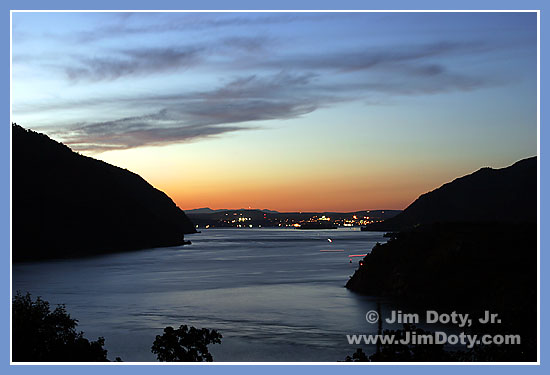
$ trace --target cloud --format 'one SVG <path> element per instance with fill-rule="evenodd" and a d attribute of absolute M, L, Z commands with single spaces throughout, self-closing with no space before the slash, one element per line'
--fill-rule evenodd
<path fill-rule="evenodd" d="M 478 42 L 453 42 L 442 41 L 434 43 L 402 46 L 396 45 L 381 47 L 357 47 L 352 50 L 326 51 L 322 54 L 318 53 L 267 56 L 257 60 L 238 60 L 235 66 L 243 69 L 258 68 L 268 68 L 290 70 L 315 70 L 343 72 L 353 72 L 376 69 L 386 70 L 404 66 L 425 63 L 431 59 L 456 56 L 465 56 L 483 53 L 492 50 L 486 44 Z M 436 64 L 432 63 L 428 65 L 434 68 Z"/>
<path fill-rule="evenodd" d="M 150 13 L 145 14 L 139 13 L 114 13 L 114 22 L 89 30 L 82 30 L 70 36 L 64 35 L 49 35 L 52 37 L 65 40 L 69 39 L 76 43 L 91 43 L 106 39 L 134 36 L 139 37 L 145 34 L 154 34 L 187 31 L 203 31 L 207 30 L 218 31 L 225 28 L 237 29 L 252 26 L 261 26 L 299 22 L 317 21 L 330 18 L 330 14 L 316 13 L 305 14 L 279 13 L 249 13 L 245 14 L 231 13 Z M 345 16 L 341 13 L 340 17 Z"/>
<path fill-rule="evenodd" d="M 78 60 L 78 66 L 72 66 L 64 68 L 66 74 L 69 79 L 74 81 L 84 79 L 95 81 L 102 80 L 111 80 L 130 75 L 140 75 L 156 73 L 180 69 L 187 68 L 196 64 L 201 60 L 200 53 L 202 48 L 184 48 L 180 49 L 168 48 L 141 48 L 143 49 L 121 50 L 117 57 L 80 57 Z"/>
<path fill-rule="evenodd" d="M 182 46 L 178 47 L 125 49 L 106 54 L 102 57 L 74 56 L 76 61 L 62 68 L 69 80 L 74 81 L 86 80 L 91 81 L 114 80 L 119 78 L 178 71 L 198 66 L 234 70 L 251 70 L 266 69 L 280 71 L 331 71 L 335 73 L 350 73 L 371 70 L 413 74 L 417 76 L 434 76 L 446 71 L 443 65 L 431 62 L 431 58 L 487 52 L 488 47 L 481 43 L 459 43 L 441 42 L 418 46 L 375 48 L 367 48 L 357 51 L 327 52 L 323 54 L 313 53 L 302 55 L 278 56 L 272 53 L 267 53 L 266 45 L 274 43 L 272 39 L 261 37 L 227 37 L 202 46 Z M 227 57 L 223 59 L 216 58 L 223 55 Z"/>
<path fill-rule="evenodd" d="M 216 42 L 204 43 L 200 46 L 172 46 L 161 48 L 146 47 L 114 51 L 105 51 L 103 57 L 76 56 L 71 64 L 62 68 L 70 81 L 88 80 L 92 81 L 111 80 L 126 77 L 176 71 L 197 66 L 234 70 L 248 70 L 267 69 L 279 71 L 331 71 L 337 73 L 351 73 L 369 70 L 386 71 L 408 71 L 418 75 L 434 75 L 442 72 L 445 68 L 441 65 L 430 61 L 430 59 L 483 53 L 491 49 L 482 43 L 473 43 L 441 42 L 412 46 L 390 46 L 382 48 L 358 48 L 352 51 L 327 51 L 323 53 L 280 55 L 272 52 L 274 48 L 274 38 L 258 37 L 233 37 L 219 38 Z"/>
<path fill-rule="evenodd" d="M 138 116 L 121 118 L 108 121 L 73 125 L 60 131 L 52 129 L 52 133 L 76 150 L 97 152 L 116 149 L 123 149 L 151 145 L 157 145 L 189 141 L 235 131 L 255 129 L 257 126 L 249 124 L 260 121 L 295 118 L 313 111 L 327 102 L 329 98 L 313 95 L 301 95 L 312 78 L 311 74 L 293 75 L 281 73 L 270 77 L 259 77 L 254 75 L 233 80 L 215 90 L 168 96 L 147 98 L 140 98 L 142 104 L 144 100 L 161 103 L 165 105 L 162 109 Z"/>
<path fill-rule="evenodd" d="M 111 150 L 126 149 L 148 145 L 159 145 L 189 141 L 243 129 L 242 127 L 234 126 L 223 126 L 191 125 L 176 127 L 160 127 L 156 124 L 143 120 L 139 123 L 131 122 L 137 120 L 128 118 L 107 122 L 88 125 L 86 127 L 74 130 L 73 135 L 66 137 L 64 142 L 76 150 L 82 151 L 101 152 Z M 98 133 L 91 130 L 96 125 L 106 127 L 110 130 L 104 133 Z M 154 116 L 150 115 L 145 117 Z"/>
<path fill-rule="evenodd" d="M 127 100 L 127 104 L 137 112 L 145 108 L 161 108 L 138 116 L 120 118 L 108 121 L 71 125 L 61 130 L 57 128 L 56 135 L 76 150 L 96 152 L 152 145 L 159 145 L 190 141 L 232 132 L 257 129 L 260 121 L 292 119 L 308 114 L 322 107 L 328 107 L 340 102 L 375 99 L 385 96 L 431 94 L 452 91 L 466 91 L 494 84 L 491 80 L 449 73 L 441 66 L 427 66 L 418 68 L 424 73 L 405 80 L 403 74 L 372 81 L 355 81 L 326 85 L 315 72 L 296 74 L 285 72 L 270 75 L 250 75 L 236 78 L 215 89 L 168 95 L 145 96 Z"/>
<path fill-rule="evenodd" d="M 209 64 L 208 57 L 218 61 L 220 56 L 229 56 L 225 59 L 234 59 L 236 55 L 249 59 L 254 58 L 265 53 L 266 45 L 270 43 L 273 48 L 274 39 L 261 36 L 246 37 L 232 36 L 196 45 L 173 46 L 150 48 L 152 47 L 143 47 L 130 49 L 106 50 L 101 54 L 91 57 L 87 55 L 73 55 L 71 61 L 61 68 L 69 80 L 74 81 L 86 80 L 91 81 L 114 80 L 120 78 L 177 71 L 200 65 L 205 65 Z M 15 56 L 14 61 L 19 62 L 32 61 L 32 56 L 19 54 Z M 41 56 L 46 60 L 51 60 L 52 56 Z"/>
<path fill-rule="evenodd" d="M 477 42 L 440 42 L 416 45 L 354 48 L 353 50 L 296 52 L 272 51 L 273 40 L 261 36 L 243 37 L 229 35 L 198 46 L 138 47 L 112 51 L 99 57 L 76 56 L 77 64 L 63 67 L 67 76 L 72 82 L 114 80 L 120 78 L 166 73 L 199 66 L 221 78 L 219 73 L 232 74 L 233 78 L 218 87 L 192 91 L 182 88 L 170 94 L 109 97 L 108 93 L 100 97 L 38 105 L 25 108 L 18 104 L 14 105 L 14 112 L 59 110 L 89 107 L 100 111 L 109 106 L 116 106 L 119 112 L 139 115 L 114 118 L 108 121 L 94 121 L 90 118 L 86 123 L 66 124 L 49 132 L 77 150 L 97 152 L 108 150 L 191 141 L 233 132 L 258 128 L 261 121 L 297 118 L 323 107 L 329 107 L 341 102 L 357 101 L 379 103 L 390 96 L 409 95 L 423 95 L 457 91 L 467 91 L 503 83 L 487 75 L 479 76 L 464 73 L 457 65 L 448 62 L 455 56 L 477 55 L 491 49 L 484 44 Z"/>

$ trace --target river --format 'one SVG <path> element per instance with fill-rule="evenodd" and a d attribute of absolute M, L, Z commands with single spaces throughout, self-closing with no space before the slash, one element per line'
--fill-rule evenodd
<path fill-rule="evenodd" d="M 84 331 L 86 338 L 93 339 L 103 335 L 109 359 L 120 357 L 125 361 L 156 361 L 150 349 L 156 335 L 169 325 L 176 327 L 183 324 L 216 329 L 223 334 L 222 344 L 209 346 L 215 361 L 338 361 L 353 353 L 358 346 L 349 345 L 345 334 L 375 333 L 378 325 L 366 323 L 365 312 L 377 308 L 377 299 L 350 292 L 343 286 L 358 266 L 359 256 L 350 264 L 348 255 L 368 253 L 377 242 L 384 242 L 383 233 L 359 231 L 357 227 L 332 230 L 259 229 L 204 229 L 202 233 L 186 236 L 193 245 L 121 253 L 86 258 L 17 264 L 13 268 L 13 291 L 31 292 L 33 297 L 40 296 L 52 304 L 65 304 L 68 312 L 79 321 L 78 329 Z M 383 311 L 391 308 L 383 300 L 378 307 Z"/>

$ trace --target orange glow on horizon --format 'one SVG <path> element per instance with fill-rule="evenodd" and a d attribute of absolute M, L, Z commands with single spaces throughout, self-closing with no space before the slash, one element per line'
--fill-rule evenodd
<path fill-rule="evenodd" d="M 404 209 L 422 194 L 432 190 L 455 178 L 474 171 L 481 166 L 472 159 L 472 164 L 442 159 L 430 159 L 429 167 L 418 167 L 425 165 L 426 161 L 412 157 L 405 159 L 392 155 L 382 158 L 373 158 L 348 162 L 350 155 L 342 159 L 325 157 L 322 148 L 306 149 L 312 156 L 302 156 L 304 149 L 290 150 L 283 152 L 272 152 L 270 157 L 260 159 L 249 155 L 263 155 L 257 149 L 255 153 L 238 153 L 220 140 L 216 139 L 202 142 L 161 147 L 149 147 L 107 152 L 94 156 L 107 162 L 127 169 L 138 174 L 155 187 L 164 192 L 183 210 L 207 207 L 214 209 L 236 209 L 247 208 L 275 210 L 281 212 L 350 212 L 381 209 Z M 358 157 L 361 150 L 357 148 Z"/>
<path fill-rule="evenodd" d="M 425 191 L 422 186 L 415 186 L 416 190 L 410 190 L 411 186 L 395 183 L 392 188 L 387 186 L 388 182 L 386 179 L 384 183 L 363 185 L 360 181 L 353 185 L 342 184 L 337 181 L 333 181 L 323 184 L 318 184 L 314 181 L 291 181 L 284 183 L 280 181 L 272 186 L 265 184 L 246 184 L 240 185 L 236 182 L 231 185 L 227 184 L 221 189 L 217 189 L 218 184 L 209 185 L 200 183 L 183 186 L 174 183 L 160 184 L 155 186 L 168 194 L 181 209 L 186 210 L 207 207 L 214 209 L 238 209 L 242 208 L 263 209 L 269 209 L 284 212 L 351 212 L 363 210 L 388 209 L 404 209 Z"/>

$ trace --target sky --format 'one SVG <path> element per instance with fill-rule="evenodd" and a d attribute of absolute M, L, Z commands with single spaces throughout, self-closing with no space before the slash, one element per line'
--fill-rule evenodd
<path fill-rule="evenodd" d="M 500 168 L 537 153 L 537 13 L 12 13 L 12 121 L 61 141 L 76 151 L 138 173 L 152 185 L 168 194 L 180 208 L 267 208 L 282 211 L 354 211 L 368 209 L 403 209 L 421 194 L 485 166 Z"/>

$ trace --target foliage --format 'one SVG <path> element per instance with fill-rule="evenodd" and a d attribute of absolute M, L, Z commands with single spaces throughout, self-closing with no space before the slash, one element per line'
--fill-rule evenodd
<path fill-rule="evenodd" d="M 154 354 L 156 354 L 159 361 L 171 361 L 199 362 L 206 361 L 210 362 L 213 360 L 207 346 L 210 344 L 220 344 L 222 335 L 215 330 L 210 330 L 205 328 L 199 329 L 185 325 L 181 325 L 177 330 L 171 327 L 165 327 L 163 336 L 157 335 L 155 340 L 151 349 Z"/>
<path fill-rule="evenodd" d="M 63 304 L 50 311 L 50 304 L 39 297 L 33 300 L 30 294 L 22 295 L 18 292 L 13 299 L 12 309 L 13 339 L 13 361 L 21 362 L 46 361 L 107 361 L 107 351 L 103 348 L 104 340 L 101 336 L 95 341 L 90 341 L 83 337 L 83 332 L 76 332 L 77 319 L 72 319 L 65 309 Z"/>

